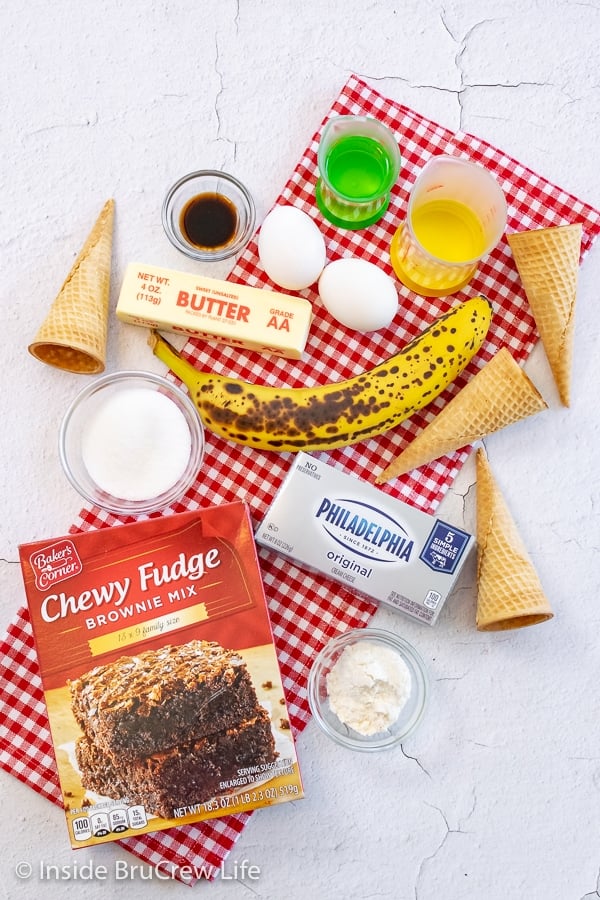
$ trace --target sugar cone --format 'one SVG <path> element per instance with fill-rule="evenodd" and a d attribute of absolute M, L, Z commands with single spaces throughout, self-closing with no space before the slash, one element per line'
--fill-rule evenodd
<path fill-rule="evenodd" d="M 375 480 L 380 484 L 477 441 L 491 433 L 547 408 L 547 404 L 507 349 L 503 347 L 495 355 L 440 412 L 408 446 L 390 464 Z"/>
<path fill-rule="evenodd" d="M 578 223 L 570 225 L 509 234 L 507 238 L 558 388 L 560 399 L 563 405 L 569 406 L 570 395 L 576 297 L 582 233 L 582 225 Z"/>
<path fill-rule="evenodd" d="M 40 361 L 72 372 L 94 374 L 104 371 L 105 363 L 108 319 L 114 204 L 112 198 L 105 205 L 52 306 L 46 319 L 28 349 Z"/>
<path fill-rule="evenodd" d="M 493 476 L 484 450 L 478 449 L 477 454 L 477 576 L 478 590 L 476 622 L 479 631 L 505 630 L 537 624 L 553 617 L 553 613 L 519 532 Z"/>

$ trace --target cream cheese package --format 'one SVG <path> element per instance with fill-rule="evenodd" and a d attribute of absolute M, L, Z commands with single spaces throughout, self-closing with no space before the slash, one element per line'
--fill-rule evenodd
<path fill-rule="evenodd" d="M 382 491 L 308 454 L 300 452 L 296 456 L 264 519 L 255 532 L 256 542 L 330 577 L 374 601 L 386 604 L 422 622 L 434 625 L 474 542 L 473 535 L 436 517 L 389 496 Z"/>
<path fill-rule="evenodd" d="M 312 319 L 312 305 L 306 299 L 268 290 L 145 264 L 131 263 L 126 270 L 116 308 L 116 315 L 123 322 L 228 344 L 292 359 L 300 359 L 306 344 Z"/>

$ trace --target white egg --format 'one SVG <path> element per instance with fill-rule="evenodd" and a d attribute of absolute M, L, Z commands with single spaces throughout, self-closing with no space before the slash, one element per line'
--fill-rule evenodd
<path fill-rule="evenodd" d="M 324 268 L 326 260 L 326 249 L 324 239 L 315 222 L 303 211 L 295 207 L 287 205 L 275 207 L 265 218 L 259 232 L 258 243 L 258 253 L 260 261 L 266 273 L 275 284 L 288 290 L 301 290 L 315 283 Z"/>
<path fill-rule="evenodd" d="M 319 279 L 318 290 L 323 304 L 330 314 L 340 323 L 356 331 L 367 332 L 378 330 L 388 326 L 394 318 L 398 308 L 398 294 L 394 281 L 381 268 L 363 259 L 351 257 L 337 260 L 330 263 L 325 267 Z"/>

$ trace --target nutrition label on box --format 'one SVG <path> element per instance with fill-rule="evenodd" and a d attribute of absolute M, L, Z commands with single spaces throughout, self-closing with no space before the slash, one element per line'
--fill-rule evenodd
<path fill-rule="evenodd" d="M 145 808 L 139 804 L 129 807 L 120 806 L 105 810 L 100 810 L 95 806 L 94 811 L 84 815 L 78 815 L 70 820 L 74 839 L 79 842 L 88 841 L 92 838 L 106 837 L 110 834 L 122 834 L 128 830 L 144 828 L 148 822 Z"/>

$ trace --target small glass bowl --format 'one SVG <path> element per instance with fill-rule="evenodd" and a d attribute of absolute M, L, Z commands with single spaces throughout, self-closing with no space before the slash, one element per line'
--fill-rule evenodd
<path fill-rule="evenodd" d="M 143 515 L 165 508 L 181 496 L 194 483 L 203 460 L 205 445 L 203 424 L 193 403 L 185 393 L 162 376 L 139 371 L 122 371 L 100 377 L 84 388 L 72 401 L 62 421 L 59 433 L 59 456 L 64 472 L 72 485 L 84 499 L 101 508 L 120 515 Z M 122 498 L 111 493 L 96 483 L 87 468 L 84 460 L 83 445 L 85 435 L 104 403 L 130 389 L 160 392 L 172 401 L 183 416 L 190 433 L 190 453 L 185 468 L 178 479 L 158 495 L 141 499 Z M 115 452 L 115 443 L 108 434 L 106 449 Z M 154 444 L 150 448 L 147 444 L 140 452 L 161 452 Z"/>
<path fill-rule="evenodd" d="M 243 184 L 231 175 L 217 170 L 200 170 L 184 176 L 171 187 L 164 200 L 162 210 L 162 223 L 167 236 L 174 247 L 192 259 L 203 261 L 218 261 L 226 259 L 238 253 L 245 247 L 253 233 L 255 218 L 255 206 L 251 196 Z M 234 233 L 227 243 L 212 247 L 199 247 L 189 240 L 182 227 L 182 215 L 188 203 L 195 198 L 207 194 L 221 196 L 234 207 L 237 214 L 237 221 Z"/>
<path fill-rule="evenodd" d="M 319 652 L 310 670 L 308 682 L 308 697 L 312 714 L 324 732 L 338 743 L 348 748 L 360 751 L 376 751 L 396 746 L 413 732 L 424 715 L 429 692 L 429 681 L 423 661 L 415 649 L 402 638 L 390 632 L 373 628 L 351 630 L 333 639 Z M 330 707 L 327 688 L 327 675 L 346 648 L 358 642 L 370 642 L 392 649 L 402 658 L 411 673 L 411 689 L 409 697 L 398 718 L 386 731 L 366 736 L 355 731 L 340 720 Z"/>

